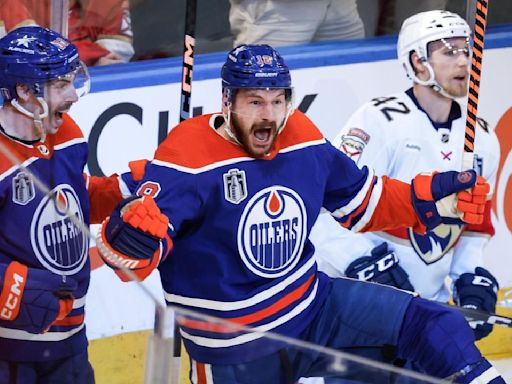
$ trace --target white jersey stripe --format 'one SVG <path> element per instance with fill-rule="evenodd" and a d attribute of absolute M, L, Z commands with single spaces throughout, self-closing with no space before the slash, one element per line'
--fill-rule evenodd
<path fill-rule="evenodd" d="M 73 305 L 73 309 L 81 308 L 85 306 L 86 296 L 85 294 L 83 297 L 79 298 L 74 300 Z"/>
<path fill-rule="evenodd" d="M 256 327 L 252 328 L 252 330 L 257 332 L 251 332 L 229 339 L 217 339 L 205 337 L 194 336 L 180 329 L 181 334 L 183 338 L 191 341 L 197 345 L 212 348 L 221 348 L 239 345 L 262 338 L 265 335 L 260 332 L 267 332 L 287 322 L 301 313 L 307 308 L 316 297 L 318 285 L 318 280 L 316 280 L 314 287 L 308 298 L 303 301 L 289 312 L 273 321 L 269 323 Z"/>
<path fill-rule="evenodd" d="M 374 176 L 374 171 L 369 168 L 367 178 L 363 186 L 354 198 L 346 205 L 337 209 L 331 213 L 334 218 L 340 219 L 349 214 L 358 208 L 363 202 L 368 192 L 372 185 Z"/>
<path fill-rule="evenodd" d="M 40 341 L 44 342 L 53 341 L 61 341 L 66 339 L 72 336 L 77 333 L 84 328 L 85 324 L 84 322 L 79 326 L 69 331 L 63 332 L 48 332 L 41 334 L 34 334 L 21 330 L 0 327 L 0 337 L 10 339 L 22 340 L 31 341 Z"/>
<path fill-rule="evenodd" d="M 499 377 L 500 376 L 496 369 L 493 367 L 491 367 L 485 371 L 480 375 L 471 381 L 469 384 L 486 384 L 491 383 L 492 380 Z"/>
<path fill-rule="evenodd" d="M 191 366 L 191 383 L 196 384 L 198 383 L 197 367 L 197 363 L 195 360 L 191 359 L 190 358 Z"/>
<path fill-rule="evenodd" d="M 228 165 L 240 163 L 246 161 L 253 161 L 258 160 L 252 157 L 240 157 L 238 158 L 232 158 L 221 161 L 197 168 L 193 168 L 182 166 L 169 162 L 156 159 L 152 160 L 152 164 L 160 166 L 177 170 L 186 173 L 194 174 L 198 174 L 213 170 L 214 169 Z M 325 144 L 325 138 L 320 140 L 315 140 L 302 143 L 287 147 L 279 151 L 279 153 L 285 153 L 294 151 L 313 146 Z"/>
<path fill-rule="evenodd" d="M 303 276 L 306 272 L 312 268 L 315 263 L 315 259 L 312 257 L 300 268 L 281 282 L 264 291 L 261 292 L 247 299 L 230 302 L 195 298 L 172 294 L 164 292 L 165 299 L 169 302 L 188 306 L 221 311 L 229 311 L 247 308 L 260 303 L 282 292 L 291 284 Z"/>
<path fill-rule="evenodd" d="M 77 138 L 55 146 L 54 151 L 60 150 L 76 144 L 82 143 L 86 142 L 84 138 Z M 13 166 L 4 172 L 0 176 L 0 182 L 14 172 L 20 169 L 20 166 L 17 164 L 13 164 Z M 34 162 L 42 158 L 36 157 L 29 157 L 21 163 L 22 168 L 27 168 Z M 25 147 L 30 147 L 30 145 L 26 145 L 20 142 L 17 143 L 27 146 Z"/>
<path fill-rule="evenodd" d="M 382 194 L 383 184 L 382 179 L 378 178 L 376 183 L 373 189 L 365 212 L 359 221 L 353 226 L 351 230 L 355 232 L 359 232 L 363 228 L 366 226 L 371 219 Z"/>
<path fill-rule="evenodd" d="M 206 383 L 207 384 L 214 384 L 213 378 L 212 367 L 210 364 L 204 364 L 205 369 Z"/>

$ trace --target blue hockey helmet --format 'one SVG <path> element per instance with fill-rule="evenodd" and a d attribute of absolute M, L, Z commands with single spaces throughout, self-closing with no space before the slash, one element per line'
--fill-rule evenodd
<path fill-rule="evenodd" d="M 37 97 L 43 97 L 44 87 L 45 82 L 56 79 L 75 72 L 80 72 L 80 78 L 74 81 L 77 94 L 81 96 L 89 91 L 89 77 L 86 66 L 81 62 L 76 48 L 71 42 L 61 35 L 49 29 L 37 26 L 28 26 L 15 29 L 0 39 L 0 91 L 4 100 L 17 99 L 16 87 L 19 83 L 29 87 Z"/>
<path fill-rule="evenodd" d="M 230 51 L 221 71 L 222 85 L 223 89 L 228 88 L 276 88 L 291 89 L 291 78 L 289 70 L 283 59 L 277 51 L 268 45 L 247 45 L 243 44 Z"/>

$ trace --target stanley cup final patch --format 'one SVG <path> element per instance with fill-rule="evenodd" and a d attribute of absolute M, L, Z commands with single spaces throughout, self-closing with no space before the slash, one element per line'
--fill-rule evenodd
<path fill-rule="evenodd" d="M 370 139 L 370 135 L 363 130 L 358 128 L 350 128 L 346 134 L 342 136 L 342 140 L 339 149 L 343 152 L 355 162 L 357 163 L 365 147 L 368 143 Z"/>
<path fill-rule="evenodd" d="M 237 169 L 230 169 L 227 173 L 223 174 L 224 190 L 224 195 L 226 200 L 234 204 L 238 204 L 242 201 L 247 197 L 247 187 L 245 171 Z"/>
<path fill-rule="evenodd" d="M 30 175 L 24 172 L 19 172 L 12 180 L 12 186 L 13 190 L 12 197 L 14 203 L 21 205 L 25 205 L 35 198 L 35 190 L 33 181 Z"/>

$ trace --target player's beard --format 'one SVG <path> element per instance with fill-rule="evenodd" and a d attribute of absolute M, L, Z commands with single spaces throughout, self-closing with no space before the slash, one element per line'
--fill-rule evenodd
<path fill-rule="evenodd" d="M 460 81 L 450 80 L 446 81 L 446 84 L 441 84 L 445 92 L 450 96 L 454 98 L 467 97 L 469 78 L 469 74 L 465 76 L 465 81 L 459 80 Z"/>
<path fill-rule="evenodd" d="M 278 130 L 276 122 L 269 122 L 253 124 L 248 131 L 243 129 L 236 113 L 232 113 L 231 118 L 231 124 L 233 132 L 237 140 L 247 153 L 254 157 L 262 157 L 269 153 L 273 148 L 277 139 L 278 134 Z M 257 145 L 257 142 L 254 140 L 255 134 L 258 130 L 265 131 L 265 134 L 269 135 L 266 145 Z"/>
<path fill-rule="evenodd" d="M 467 95 L 467 85 L 465 86 L 460 86 L 462 87 L 457 86 L 453 86 L 443 87 L 445 91 L 448 94 L 453 97 L 456 98 L 466 97 Z"/>

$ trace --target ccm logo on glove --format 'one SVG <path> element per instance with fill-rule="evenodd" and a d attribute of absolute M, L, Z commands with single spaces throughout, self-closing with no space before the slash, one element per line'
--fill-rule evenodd
<path fill-rule="evenodd" d="M 490 287 L 496 294 L 498 290 L 497 287 L 491 279 L 484 276 L 475 275 L 473 278 L 472 283 L 474 285 L 486 287 Z"/>
<path fill-rule="evenodd" d="M 359 280 L 370 281 L 374 277 L 376 272 L 380 273 L 385 271 L 391 268 L 398 263 L 398 259 L 394 252 L 389 254 L 375 262 L 375 263 L 357 272 L 357 277 Z"/>
<path fill-rule="evenodd" d="M 4 320 L 14 320 L 18 315 L 20 309 L 20 305 L 26 281 L 26 272 L 18 271 L 15 270 L 16 264 L 11 264 L 6 271 L 4 284 L 4 288 L 0 297 L 0 318 Z"/>

